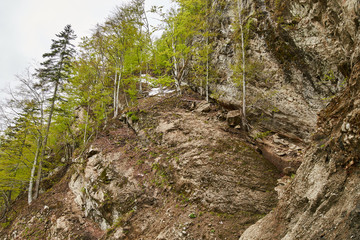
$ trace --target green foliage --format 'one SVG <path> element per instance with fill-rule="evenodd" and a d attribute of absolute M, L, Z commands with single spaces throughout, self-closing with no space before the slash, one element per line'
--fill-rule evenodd
<path fill-rule="evenodd" d="M 140 90 L 140 75 L 145 74 L 153 86 L 158 85 L 169 87 L 173 86 L 176 80 L 178 84 L 187 77 L 194 85 L 201 86 L 211 72 L 207 66 L 212 47 L 211 43 L 203 44 L 205 40 L 214 37 L 209 30 L 208 16 L 211 10 L 211 2 L 199 0 L 177 0 L 179 8 L 172 10 L 166 14 L 159 12 L 163 21 L 163 35 L 153 44 L 144 9 L 144 0 L 132 0 L 129 4 L 125 4 L 117 8 L 105 23 L 97 25 L 91 36 L 82 38 L 79 44 L 77 55 L 71 42 L 76 37 L 69 24 L 53 41 L 50 52 L 44 54 L 44 61 L 37 70 L 32 81 L 24 82 L 22 88 L 27 89 L 26 93 L 21 89 L 24 96 L 12 102 L 12 107 L 19 113 L 7 127 L 6 131 L 0 137 L 0 189 L 1 193 L 0 204 L 7 205 L 26 189 L 29 183 L 32 169 L 36 172 L 40 158 L 45 171 L 50 171 L 61 164 L 60 159 L 68 161 L 77 154 L 82 154 L 89 142 L 107 123 L 111 112 L 137 103 Z M 154 166 L 162 183 L 166 182 L 167 171 Z M 134 122 L 139 121 L 138 112 L 127 112 L 128 116 Z M 105 170 L 101 177 L 108 183 Z M 40 179 L 44 174 L 40 174 L 36 176 Z"/>
<path fill-rule="evenodd" d="M 245 55 L 251 38 L 251 33 L 254 29 L 253 22 L 255 21 L 250 17 L 247 21 L 243 22 L 244 45 L 244 49 L 242 49 L 241 40 L 241 33 L 239 25 L 240 24 L 238 21 L 235 25 L 235 32 L 234 36 L 236 43 L 236 49 L 238 58 L 235 64 L 234 63 L 231 67 L 233 71 L 233 80 L 238 87 L 243 86 L 243 74 L 244 68 L 243 70 L 242 56 L 241 52 L 245 50 Z M 247 59 L 245 67 L 246 71 L 246 77 L 248 82 L 255 78 L 256 74 L 262 71 L 262 66 L 260 63 L 252 61 L 245 56 Z"/>
<path fill-rule="evenodd" d="M 254 140 L 259 139 L 260 139 L 264 138 L 268 136 L 273 132 L 269 131 L 264 131 L 266 132 L 261 132 L 257 133 L 255 137 L 254 136 Z"/>
<path fill-rule="evenodd" d="M 193 219 L 197 217 L 195 213 L 191 213 L 190 215 L 189 213 L 189 218 Z"/>
<path fill-rule="evenodd" d="M 204 44 L 205 41 L 197 41 L 194 39 L 200 39 L 205 40 L 208 36 L 209 38 L 208 25 L 206 20 L 208 12 L 208 4 L 206 1 L 196 0 L 177 0 L 179 7 L 178 9 L 173 9 L 167 14 L 162 14 L 164 25 L 164 32 L 161 38 L 155 42 L 155 47 L 154 56 L 155 74 L 162 79 L 166 76 L 172 75 L 177 86 L 179 87 L 184 79 L 185 75 L 190 76 L 196 73 L 204 78 L 206 66 L 206 60 L 211 51 L 210 52 L 209 44 Z"/>
<path fill-rule="evenodd" d="M 333 82 L 337 79 L 336 78 L 333 71 L 331 69 L 329 72 L 325 73 L 322 79 L 321 80 L 325 82 Z"/>
<path fill-rule="evenodd" d="M 135 112 L 130 111 L 126 113 L 127 117 L 131 119 L 133 123 L 134 122 L 137 122 L 139 119 L 139 117 L 138 117 L 136 112 Z"/>

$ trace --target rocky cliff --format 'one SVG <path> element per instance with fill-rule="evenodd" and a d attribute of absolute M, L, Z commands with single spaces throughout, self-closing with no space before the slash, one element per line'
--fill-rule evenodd
<path fill-rule="evenodd" d="M 360 215 L 359 160 L 359 80 L 359 33 L 358 29 L 359 19 L 359 3 L 355 1 L 294 1 L 287 6 L 289 16 L 300 16 L 296 25 L 301 29 L 291 34 L 300 48 L 307 52 L 316 53 L 316 58 L 330 66 L 332 65 L 347 78 L 347 87 L 340 95 L 336 96 L 318 116 L 317 131 L 312 137 L 311 147 L 307 152 L 303 163 L 298 170 L 295 178 L 280 195 L 280 201 L 278 207 L 256 224 L 252 226 L 242 235 L 241 239 L 360 239 L 360 230 L 359 219 Z"/>
<path fill-rule="evenodd" d="M 246 50 L 247 55 L 248 100 L 252 117 L 257 120 L 259 128 L 290 133 L 305 140 L 315 128 L 316 113 L 326 105 L 327 101 L 346 85 L 346 81 L 350 75 L 355 54 L 357 23 L 356 1 L 342 3 L 335 1 L 290 1 L 260 1 L 246 1 L 243 12 L 249 25 L 247 30 L 249 38 Z M 218 32 L 213 55 L 213 63 L 221 74 L 222 78 L 214 87 L 214 92 L 218 97 L 219 101 L 228 106 L 237 106 L 241 104 L 239 95 L 233 77 L 232 65 L 237 64 L 240 53 L 237 47 L 240 40 L 234 29 L 238 15 L 236 3 L 229 1 L 213 1 L 215 11 L 223 13 L 214 20 L 214 31 Z"/>

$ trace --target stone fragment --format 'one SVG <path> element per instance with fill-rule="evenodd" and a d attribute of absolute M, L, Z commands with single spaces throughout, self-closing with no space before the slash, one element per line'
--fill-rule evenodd
<path fill-rule="evenodd" d="M 225 121 L 226 119 L 226 115 L 221 112 L 217 114 L 217 119 L 220 121 Z"/>
<path fill-rule="evenodd" d="M 211 109 L 211 104 L 205 101 L 202 101 L 202 103 L 201 101 L 195 111 L 201 113 L 209 112 Z"/>
<path fill-rule="evenodd" d="M 347 132 L 350 131 L 351 126 L 350 123 L 344 122 L 341 127 L 341 131 L 343 132 Z"/>
<path fill-rule="evenodd" d="M 278 152 L 277 155 L 280 156 L 285 156 L 286 154 L 286 152 Z"/>
<path fill-rule="evenodd" d="M 229 126 L 236 126 L 241 124 L 242 116 L 241 112 L 239 110 L 236 110 L 228 112 L 227 117 L 227 122 Z"/>
<path fill-rule="evenodd" d="M 284 174 L 288 175 L 289 177 L 291 174 L 295 174 L 296 170 L 294 168 L 290 167 L 285 167 L 283 170 Z"/>
<path fill-rule="evenodd" d="M 101 150 L 97 148 L 92 145 L 91 145 L 87 154 L 87 158 L 89 158 L 99 153 L 100 151 Z"/>

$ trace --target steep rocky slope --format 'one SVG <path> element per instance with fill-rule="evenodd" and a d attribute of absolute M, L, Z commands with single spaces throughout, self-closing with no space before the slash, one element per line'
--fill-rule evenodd
<path fill-rule="evenodd" d="M 229 127 L 225 121 L 219 121 L 217 117 L 221 112 L 217 107 L 206 103 L 193 96 L 185 94 L 181 97 L 174 96 L 145 98 L 140 102 L 137 108 L 122 117 L 123 123 L 118 119 L 112 120 L 104 131 L 93 143 L 84 157 L 75 159 L 73 165 L 62 182 L 45 194 L 41 200 L 46 206 L 30 207 L 26 215 L 19 215 L 5 233 L 9 238 L 32 239 L 39 237 L 43 239 L 100 239 L 226 239 L 237 239 L 244 230 L 266 214 L 276 205 L 277 197 L 274 188 L 280 175 L 277 169 L 261 155 L 248 140 L 245 133 Z"/>

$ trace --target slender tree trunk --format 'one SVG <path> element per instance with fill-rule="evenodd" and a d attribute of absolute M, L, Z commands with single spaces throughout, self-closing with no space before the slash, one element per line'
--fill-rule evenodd
<path fill-rule="evenodd" d="M 117 79 L 117 69 L 115 73 L 114 84 L 114 96 L 113 103 L 114 113 L 114 117 L 117 117 L 115 116 L 116 102 L 116 93 Z"/>
<path fill-rule="evenodd" d="M 120 102 L 119 95 L 120 97 L 120 84 L 122 76 L 122 70 L 120 70 L 120 72 L 118 76 L 117 91 L 117 96 L 116 101 L 117 99 L 117 104 L 116 115 L 118 115 L 119 108 Z"/>
<path fill-rule="evenodd" d="M 50 127 L 56 99 L 57 95 L 58 87 L 59 83 L 58 80 L 55 84 L 55 87 L 52 100 L 50 111 L 48 119 L 47 126 L 43 141 L 42 146 L 41 157 L 39 163 L 37 174 L 36 185 L 35 190 L 34 199 L 38 199 L 37 198 L 39 194 L 40 183 L 42 170 L 42 164 L 45 157 L 45 154 L 47 143 Z"/>
<path fill-rule="evenodd" d="M 44 118 L 44 108 L 43 103 L 42 101 L 38 101 L 40 102 L 40 129 L 38 130 L 39 136 L 37 140 L 37 147 L 35 157 L 33 163 L 29 184 L 28 195 L 28 204 L 30 205 L 33 200 L 33 187 L 35 178 L 35 174 L 36 168 L 38 161 L 42 145 L 42 130 Z"/>
<path fill-rule="evenodd" d="M 206 58 L 207 56 L 206 65 L 206 101 L 209 102 L 209 45 L 209 34 L 207 18 L 206 19 L 206 23 L 205 21 L 206 27 Z M 208 13 L 208 1 L 206 1 L 206 9 L 207 9 L 206 13 Z"/>
<path fill-rule="evenodd" d="M 173 38 L 172 37 L 172 41 L 173 55 L 173 61 L 174 65 L 173 69 L 175 81 L 176 88 L 178 95 L 181 95 L 181 80 L 179 76 L 178 65 L 177 59 L 176 56 L 176 46 Z M 174 29 L 173 31 L 175 31 Z"/>
<path fill-rule="evenodd" d="M 140 76 L 139 80 L 140 78 L 139 85 L 139 90 L 141 94 L 142 90 L 142 71 L 140 68 Z"/>
<path fill-rule="evenodd" d="M 84 145 L 86 142 L 87 130 L 89 119 L 89 109 L 90 107 L 89 100 L 88 98 L 88 103 L 86 115 L 86 120 L 85 124 L 84 137 L 83 142 L 84 140 Z"/>
<path fill-rule="evenodd" d="M 142 93 L 142 60 L 141 55 L 142 49 L 140 46 L 140 53 L 138 53 L 139 61 L 140 69 L 139 88 L 139 92 Z M 142 26 L 140 29 L 140 35 L 142 35 Z M 142 40 L 141 41 L 142 43 Z"/>
<path fill-rule="evenodd" d="M 209 53 L 208 48 L 209 40 L 207 35 L 206 43 L 207 51 L 206 55 L 207 54 L 206 70 L 206 101 L 209 102 L 209 55 L 208 57 Z"/>
<path fill-rule="evenodd" d="M 243 116 L 243 125 L 244 129 L 245 129 L 247 121 L 246 118 L 246 72 L 245 65 L 246 61 L 245 54 L 244 41 L 243 24 L 242 17 L 243 3 L 241 0 L 241 6 L 240 4 L 240 0 L 237 1 L 239 12 L 239 20 L 241 35 L 242 54 L 243 73 L 243 104 L 242 108 Z"/>
<path fill-rule="evenodd" d="M 28 204 L 30 205 L 33 199 L 32 200 L 33 185 L 35 176 L 35 172 L 37 163 L 39 156 L 41 148 L 41 136 L 39 136 L 37 143 L 37 147 L 35 156 L 32 168 L 31 173 L 29 184 L 28 195 Z"/>

